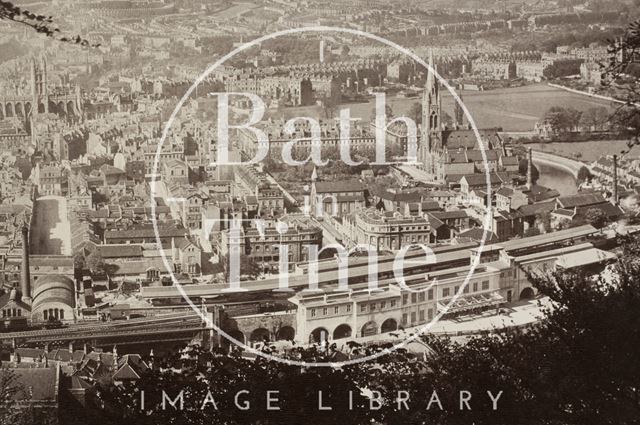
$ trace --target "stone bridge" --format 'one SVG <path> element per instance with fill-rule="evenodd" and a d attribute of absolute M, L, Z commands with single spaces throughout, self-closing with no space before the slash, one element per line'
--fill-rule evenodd
<path fill-rule="evenodd" d="M 293 340 L 296 336 L 296 310 L 284 311 L 232 317 L 225 317 L 222 323 L 222 329 L 235 339 L 249 345 L 260 342 L 282 340 Z"/>
<path fill-rule="evenodd" d="M 532 153 L 532 159 L 535 164 L 539 164 L 563 170 L 573 175 L 573 177 L 577 179 L 579 170 L 583 167 L 588 167 L 587 165 L 579 161 L 549 153 L 533 150 Z"/>

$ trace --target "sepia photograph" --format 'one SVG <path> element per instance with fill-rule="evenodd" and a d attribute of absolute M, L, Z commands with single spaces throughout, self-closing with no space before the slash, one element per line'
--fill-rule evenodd
<path fill-rule="evenodd" d="M 640 423 L 640 0 L 0 0 L 0 425 L 628 425 Z"/>

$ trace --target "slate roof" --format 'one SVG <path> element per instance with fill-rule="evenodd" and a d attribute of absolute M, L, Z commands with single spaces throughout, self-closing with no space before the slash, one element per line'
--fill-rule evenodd
<path fill-rule="evenodd" d="M 555 209 L 555 201 L 550 201 L 546 202 L 543 202 L 535 204 L 525 205 L 521 206 L 517 211 L 524 217 L 532 217 L 539 213 L 550 212 Z"/>
<path fill-rule="evenodd" d="M 102 258 L 113 258 L 136 257 L 141 257 L 143 254 L 143 250 L 141 245 L 135 244 L 116 244 L 112 245 L 102 245 L 96 246 Z"/>
<path fill-rule="evenodd" d="M 560 197 L 557 199 L 558 205 L 562 208 L 571 208 L 597 204 L 606 202 L 605 198 L 601 194 L 597 193 L 590 193 L 586 194 L 579 194 Z"/>
<path fill-rule="evenodd" d="M 59 380 L 59 367 L 48 367 L 46 368 L 18 368 L 12 369 L 17 379 L 17 384 L 26 390 L 22 391 L 17 391 L 11 395 L 13 400 L 34 402 L 39 401 L 50 401 L 55 402 L 58 400 Z"/>
<path fill-rule="evenodd" d="M 360 182 L 356 180 L 348 180 L 346 181 L 327 181 L 315 182 L 316 193 L 328 193 L 351 192 L 357 192 L 364 191 L 366 187 Z"/>

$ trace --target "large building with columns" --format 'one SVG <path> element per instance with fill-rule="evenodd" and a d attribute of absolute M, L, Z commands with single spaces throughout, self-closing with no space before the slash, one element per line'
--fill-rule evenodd
<path fill-rule="evenodd" d="M 445 319 L 494 308 L 512 303 L 534 298 L 538 292 L 530 280 L 529 275 L 587 267 L 597 271 L 615 258 L 614 254 L 598 249 L 584 239 L 594 230 L 590 225 L 574 229 L 486 246 L 480 254 L 477 247 L 437 253 L 431 272 L 406 275 L 404 288 L 395 277 L 379 280 L 376 288 L 369 288 L 369 283 L 350 285 L 347 291 L 334 291 L 335 285 L 318 292 L 299 292 L 289 300 L 297 306 L 296 319 L 296 340 L 302 343 L 318 342 L 360 338 L 407 328 L 423 326 L 439 314 Z M 472 262 L 479 254 L 481 262 L 472 270 Z M 567 246 L 568 239 L 574 243 Z M 465 265 L 455 266 L 462 261 Z"/>

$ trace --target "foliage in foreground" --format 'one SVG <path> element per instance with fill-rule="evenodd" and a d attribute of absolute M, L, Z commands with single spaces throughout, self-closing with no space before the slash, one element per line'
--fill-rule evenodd
<path fill-rule="evenodd" d="M 636 239 L 624 242 L 621 258 L 606 274 L 596 278 L 576 273 L 535 278 L 537 287 L 554 301 L 554 306 L 539 325 L 529 330 L 473 338 L 464 344 L 441 338 L 423 337 L 433 353 L 425 358 L 400 350 L 373 361 L 338 368 L 302 368 L 260 358 L 251 360 L 232 355 L 205 352 L 196 347 L 190 353 L 163 359 L 162 369 L 147 374 L 135 385 L 102 387 L 100 396 L 113 423 L 230 424 L 347 423 L 351 424 L 382 423 L 497 424 L 595 424 L 634 424 L 640 419 L 640 363 L 640 279 L 640 244 Z M 332 350 L 300 349 L 288 354 L 292 359 L 310 361 L 336 361 L 338 354 Z M 184 410 L 162 409 L 161 394 L 163 388 L 172 399 L 184 389 Z M 233 395 L 244 388 L 251 393 L 240 398 L 251 403 L 250 411 L 240 411 L 234 404 Z M 267 390 L 276 390 L 281 410 L 271 411 L 266 408 Z M 471 393 L 470 410 L 459 410 L 459 391 Z M 370 391 L 379 391 L 382 401 L 379 409 L 370 409 Z M 354 346 L 352 354 L 361 355 L 387 348 Z M 218 409 L 200 407 L 210 389 Z M 398 391 L 409 392 L 408 410 L 397 403 Z M 329 411 L 318 411 L 318 391 L 323 391 L 323 404 L 334 408 Z M 495 395 L 502 391 L 495 411 L 486 391 Z M 145 393 L 145 411 L 140 410 L 139 402 L 142 389 Z M 432 399 L 435 390 L 443 410 Z M 349 410 L 349 392 L 353 397 L 353 410 Z"/>

